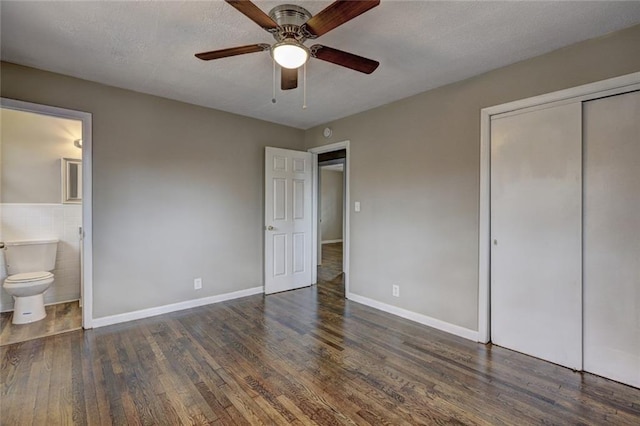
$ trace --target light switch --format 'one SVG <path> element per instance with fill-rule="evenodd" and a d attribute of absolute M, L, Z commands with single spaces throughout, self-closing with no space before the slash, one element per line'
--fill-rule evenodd
<path fill-rule="evenodd" d="M 355 213 L 356 212 L 360 212 L 361 207 L 360 206 L 360 202 L 358 201 L 357 200 L 354 204 Z"/>

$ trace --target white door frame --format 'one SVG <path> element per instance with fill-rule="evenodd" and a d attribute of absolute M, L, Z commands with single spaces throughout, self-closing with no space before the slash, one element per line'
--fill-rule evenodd
<path fill-rule="evenodd" d="M 640 90 L 640 72 L 634 73 L 546 94 L 490 107 L 481 110 L 480 159 L 480 191 L 479 214 L 479 249 L 478 342 L 487 343 L 491 340 L 490 329 L 490 311 L 491 307 L 490 286 L 490 252 L 491 248 L 490 219 L 491 215 L 490 194 L 490 179 L 491 175 L 490 158 L 491 134 L 491 116 L 522 110 L 534 110 L 564 103 L 581 102 L 636 90 Z"/>
<path fill-rule="evenodd" d="M 318 248 L 318 154 L 346 149 L 346 157 L 344 167 L 344 204 L 343 208 L 344 214 L 343 225 L 343 265 L 345 292 L 345 297 L 350 299 L 349 284 L 349 261 L 350 239 L 350 140 L 344 141 L 308 149 L 313 155 L 313 195 L 312 200 L 313 222 L 314 224 L 312 233 L 313 237 L 312 258 L 313 258 L 312 269 L 312 283 L 317 285 Z"/>
<path fill-rule="evenodd" d="M 92 114 L 85 112 L 5 98 L 0 98 L 1 107 L 14 110 L 29 112 L 62 118 L 82 121 L 82 185 L 83 189 L 82 210 L 82 227 L 84 235 L 83 242 L 83 273 L 82 304 L 82 325 L 84 329 L 92 328 L 93 285 L 92 276 L 93 278 L 92 232 Z"/>

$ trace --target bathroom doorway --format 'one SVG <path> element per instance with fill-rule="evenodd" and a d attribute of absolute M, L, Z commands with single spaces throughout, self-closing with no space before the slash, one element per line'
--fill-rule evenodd
<path fill-rule="evenodd" d="M 4 345 L 74 330 L 90 327 L 91 309 L 91 162 L 91 114 L 2 98 L 0 111 L 2 123 L 0 146 L 0 244 L 3 248 L 0 260 L 0 345 Z M 16 324 L 14 318 L 21 310 L 15 290 L 4 283 L 24 282 L 24 276 L 36 272 L 47 272 L 53 274 L 53 282 L 43 294 L 46 317 L 37 321 L 29 319 Z M 15 257 L 8 269 L 4 258 L 7 253 L 16 254 L 16 248 L 34 243 L 54 242 L 56 248 L 54 269 L 47 271 L 27 271 L 17 267 Z"/>

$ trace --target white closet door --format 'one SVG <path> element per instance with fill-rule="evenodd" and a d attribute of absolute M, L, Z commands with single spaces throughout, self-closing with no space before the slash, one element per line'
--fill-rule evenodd
<path fill-rule="evenodd" d="M 491 119 L 491 130 L 491 328 L 492 340 L 495 344 L 575 369 L 582 369 L 582 311 L 581 284 L 582 208 L 581 103 L 575 103 Z"/>
<path fill-rule="evenodd" d="M 584 370 L 640 388 L 640 92 L 633 92 L 584 103 L 584 282 Z"/>

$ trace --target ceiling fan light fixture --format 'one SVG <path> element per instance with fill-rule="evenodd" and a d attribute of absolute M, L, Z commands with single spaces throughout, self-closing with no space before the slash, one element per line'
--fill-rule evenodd
<path fill-rule="evenodd" d="M 310 55 L 308 48 L 294 39 L 286 39 L 284 41 L 274 44 L 271 50 L 273 58 L 281 67 L 289 69 L 296 69 L 306 63 Z"/>

